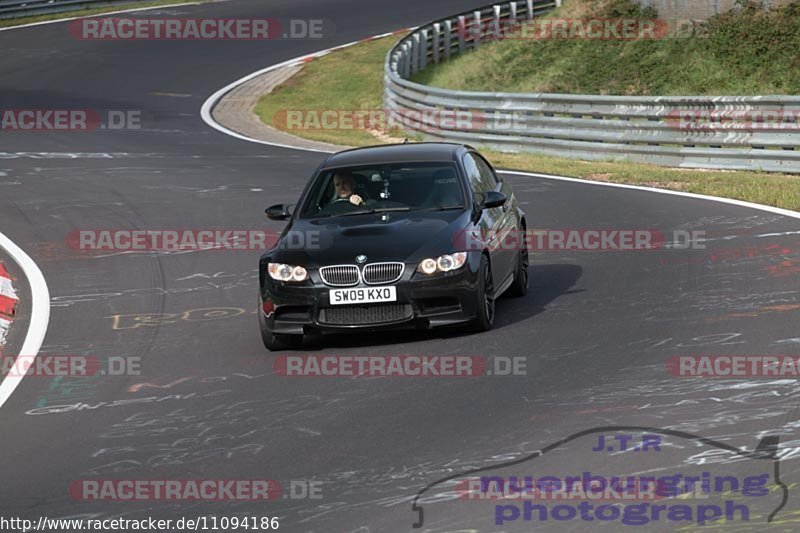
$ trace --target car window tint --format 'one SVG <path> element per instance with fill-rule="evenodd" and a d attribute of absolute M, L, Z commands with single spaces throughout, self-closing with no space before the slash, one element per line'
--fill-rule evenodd
<path fill-rule="evenodd" d="M 474 158 L 481 176 L 482 181 L 488 189 L 486 190 L 495 190 L 498 183 L 496 176 L 489 165 L 481 156 L 475 155 Z"/>
<path fill-rule="evenodd" d="M 308 191 L 301 212 L 301 218 L 314 218 L 343 215 L 357 210 L 404 209 L 408 210 L 465 207 L 461 181 L 454 163 L 450 162 L 409 162 L 405 163 L 392 163 L 376 166 L 343 167 L 324 171 L 319 174 Z M 349 176 L 350 187 L 345 190 L 337 190 L 333 181 L 336 175 Z M 358 196 L 354 204 L 349 200 L 354 196 Z M 480 173 L 475 166 L 475 176 L 480 177 Z"/>
<path fill-rule="evenodd" d="M 475 193 L 483 193 L 492 189 L 484 180 L 482 176 L 476 160 L 472 154 L 466 154 L 463 159 L 464 167 L 472 189 Z"/>

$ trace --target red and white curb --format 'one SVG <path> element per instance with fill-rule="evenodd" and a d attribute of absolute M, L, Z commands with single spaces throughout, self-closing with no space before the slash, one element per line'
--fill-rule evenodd
<path fill-rule="evenodd" d="M 0 231 L 0 247 L 19 267 L 26 279 L 30 289 L 31 300 L 28 330 L 19 352 L 21 354 L 28 356 L 20 372 L 5 376 L 0 383 L 0 409 L 4 405 L 22 381 L 28 368 L 38 354 L 44 340 L 49 322 L 50 312 L 50 295 L 44 276 L 34 261 L 18 246 Z M 13 311 L 19 301 L 11 279 L 6 269 L 0 265 L 0 331 L 0 344 L 4 341 L 13 316 Z"/>
<path fill-rule="evenodd" d="M 0 261 L 0 354 L 2 351 L 6 337 L 10 328 L 18 301 L 18 298 L 14 289 L 11 276 Z"/>

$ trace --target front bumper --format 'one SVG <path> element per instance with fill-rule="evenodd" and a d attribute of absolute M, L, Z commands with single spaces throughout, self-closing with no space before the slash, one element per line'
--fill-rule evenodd
<path fill-rule="evenodd" d="M 478 275 L 480 264 L 480 253 L 470 253 L 466 264 L 457 271 L 429 276 L 416 272 L 417 264 L 408 263 L 401 279 L 389 285 L 397 287 L 397 302 L 381 304 L 330 305 L 330 287 L 321 282 L 318 271 L 309 270 L 310 281 L 303 285 L 283 284 L 262 274 L 260 321 L 261 327 L 271 332 L 281 334 L 304 334 L 316 331 L 336 331 L 359 330 L 376 331 L 401 328 L 426 329 L 468 322 L 476 316 Z M 386 285 L 366 285 L 362 283 L 351 288 L 378 288 Z"/>

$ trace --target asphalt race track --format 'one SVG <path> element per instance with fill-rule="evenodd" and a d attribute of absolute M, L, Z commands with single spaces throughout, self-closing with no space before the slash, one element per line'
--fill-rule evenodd
<path fill-rule="evenodd" d="M 255 311 L 258 251 L 88 254 L 68 248 L 65 238 L 72 229 L 232 228 L 281 230 L 280 224 L 264 220 L 265 206 L 293 202 L 324 155 L 247 143 L 212 130 L 200 119 L 199 108 L 214 91 L 256 70 L 298 56 L 486 4 L 482 1 L 239 0 L 149 11 L 148 16 L 249 18 L 256 17 L 317 18 L 334 21 L 336 32 L 320 40 L 279 40 L 264 42 L 78 41 L 60 23 L 0 32 L 0 108 L 141 110 L 141 130 L 0 133 L 0 230 L 37 261 L 52 295 L 50 324 L 40 353 L 142 358 L 142 375 L 81 378 L 27 377 L 0 411 L 0 515 L 29 518 L 178 518 L 204 516 L 279 517 L 281 531 L 410 531 L 418 516 L 410 507 L 417 492 L 442 478 L 524 456 L 581 431 L 607 426 L 643 426 L 681 431 L 752 451 L 763 436 L 779 436 L 780 478 L 789 489 L 788 500 L 771 527 L 753 510 L 752 524 L 736 523 L 717 527 L 796 530 L 800 445 L 800 385 L 794 379 L 710 380 L 673 377 L 665 370 L 668 357 L 678 355 L 797 355 L 800 350 L 800 243 L 797 218 L 694 198 L 509 174 L 531 228 L 597 228 L 705 231 L 707 249 L 634 252 L 553 252 L 536 254 L 530 268 L 533 290 L 525 299 L 500 299 L 495 330 L 477 335 L 454 332 L 343 336 L 312 340 L 298 353 L 350 355 L 465 355 L 526 358 L 528 375 L 463 378 L 292 378 L 273 375 L 274 354 L 266 353 L 259 336 Z M 322 482 L 321 499 L 284 498 L 271 502 L 146 501 L 79 501 L 69 495 L 70 483 L 83 479 L 256 479 L 278 479 L 286 489 L 299 480 Z M 530 530 L 531 523 L 493 524 L 493 510 L 481 502 L 427 502 L 423 531 Z M 638 470 L 675 471 L 688 464 L 773 473 L 757 461 L 722 459 L 695 441 L 665 436 L 663 453 L 652 453 Z M 548 470 L 561 475 L 599 469 L 613 459 L 571 441 L 546 458 Z M 22 302 L 7 351 L 18 349 L 28 324 L 30 292 L 19 270 L 15 273 Z M 619 529 L 620 525 L 569 521 L 538 524 L 552 530 Z M 671 531 L 676 525 L 661 520 L 647 527 Z M 518 467 L 530 475 L 537 464 Z"/>

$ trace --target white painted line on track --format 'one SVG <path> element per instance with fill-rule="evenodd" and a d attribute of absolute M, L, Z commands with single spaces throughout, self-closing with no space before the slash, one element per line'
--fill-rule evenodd
<path fill-rule="evenodd" d="M 134 8 L 107 12 L 49 20 L 42 21 L 7 27 L 0 28 L 0 32 L 5 31 L 51 24 L 71 21 L 80 19 L 100 17 L 117 14 L 151 10 L 155 9 L 168 8 L 192 5 L 200 5 L 206 2 L 182 2 L 184 3 L 169 4 L 154 6 Z"/>
<path fill-rule="evenodd" d="M 0 246 L 22 270 L 28 281 L 31 292 L 31 315 L 27 333 L 20 351 L 20 355 L 29 356 L 22 367 L 6 376 L 0 384 L 0 409 L 4 405 L 19 385 L 27 372 L 28 368 L 39 351 L 44 340 L 49 322 L 50 310 L 50 295 L 45 279 L 41 271 L 32 259 L 20 248 L 1 232 L 0 234 Z"/>
<path fill-rule="evenodd" d="M 205 101 L 201 109 L 201 117 L 207 125 L 223 133 L 241 140 L 254 143 L 282 148 L 292 149 L 320 153 L 334 153 L 333 151 L 313 148 L 301 148 L 296 146 L 270 142 L 249 137 L 238 133 L 223 126 L 214 120 L 212 113 L 213 108 L 223 96 L 240 85 L 271 71 L 288 66 L 294 66 L 306 63 L 335 51 L 350 47 L 361 43 L 379 39 L 406 32 L 413 31 L 414 27 L 399 30 L 378 35 L 334 47 L 329 49 L 295 58 L 261 69 L 237 80 L 215 92 Z"/>
<path fill-rule="evenodd" d="M 678 191 L 624 184 L 594 181 L 568 177 L 530 172 L 510 170 L 498 170 L 498 172 L 505 174 L 526 176 L 561 181 L 573 182 L 588 185 L 612 187 L 658 193 L 717 202 L 722 203 L 759 210 L 781 215 L 788 217 L 800 219 L 800 212 L 739 200 Z"/>
<path fill-rule="evenodd" d="M 11 321 L 4 318 L 0 316 L 0 349 L 5 344 L 5 340 L 9 330 L 11 326 Z"/>

